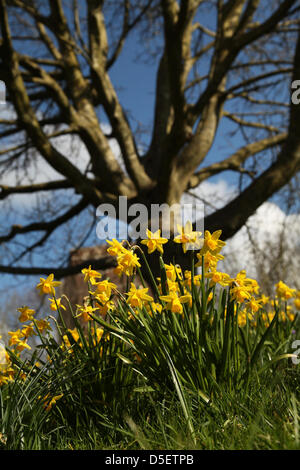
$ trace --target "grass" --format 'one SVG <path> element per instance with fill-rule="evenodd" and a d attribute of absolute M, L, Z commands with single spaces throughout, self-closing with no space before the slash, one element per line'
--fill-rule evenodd
<path fill-rule="evenodd" d="M 38 411 L 30 406 L 30 396 L 20 392 L 18 403 L 14 400 L 9 414 L 1 417 L 2 428 L 1 449 L 60 450 L 139 450 L 143 449 L 190 450 L 245 450 L 249 449 L 290 450 L 300 449 L 299 432 L 300 399 L 299 386 L 299 369 L 283 368 L 271 380 L 267 375 L 250 387 L 246 395 L 243 391 L 229 393 L 221 389 L 211 405 L 207 405 L 193 393 L 188 395 L 192 414 L 193 426 L 195 433 L 193 441 L 188 434 L 188 427 L 184 414 L 176 396 L 159 397 L 152 393 L 135 392 L 118 417 L 100 407 L 89 414 L 85 412 L 87 405 L 82 396 L 77 406 L 81 411 L 72 421 L 66 413 L 62 402 L 56 406 L 50 416 L 42 410 Z"/>

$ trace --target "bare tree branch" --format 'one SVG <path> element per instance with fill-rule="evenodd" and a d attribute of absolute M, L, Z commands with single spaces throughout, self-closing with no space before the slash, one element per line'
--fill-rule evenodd
<path fill-rule="evenodd" d="M 201 182 L 205 180 L 209 177 L 217 174 L 223 171 L 229 170 L 234 171 L 243 172 L 247 172 L 242 166 L 245 161 L 250 157 L 267 149 L 283 143 L 287 137 L 287 133 L 283 133 L 275 136 L 268 137 L 259 141 L 251 143 L 241 148 L 236 152 L 229 157 L 219 163 L 215 163 L 207 167 L 203 168 L 193 175 L 190 180 L 189 185 L 189 189 L 197 187 Z"/>

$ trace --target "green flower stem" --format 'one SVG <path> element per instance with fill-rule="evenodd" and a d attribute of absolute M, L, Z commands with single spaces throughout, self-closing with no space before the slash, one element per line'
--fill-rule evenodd
<path fill-rule="evenodd" d="M 67 331 L 67 327 L 62 314 L 57 302 L 55 295 L 53 293 L 53 298 L 55 302 L 59 317 L 64 329 L 66 330 L 64 331 Z"/>
<path fill-rule="evenodd" d="M 153 286 L 155 290 L 155 292 L 158 298 L 159 298 L 160 294 L 158 289 L 157 284 L 155 280 L 152 272 L 150 268 L 149 264 L 143 251 L 138 245 L 137 248 L 141 253 L 143 260 L 145 263 L 146 267 L 151 279 Z"/>

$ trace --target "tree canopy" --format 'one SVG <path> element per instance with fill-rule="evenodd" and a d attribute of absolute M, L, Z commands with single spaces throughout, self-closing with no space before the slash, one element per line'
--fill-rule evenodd
<path fill-rule="evenodd" d="M 295 0 L 268 1 L 250 0 L 67 0 L 0 0 L 0 78 L 5 84 L 9 112 L 0 113 L 0 202 L 3 206 L 2 214 L 9 210 L 9 202 L 16 194 L 25 197 L 52 194 L 40 210 L 35 207 L 31 220 L 22 225 L 14 223 L 1 229 L 0 242 L 5 249 L 0 268 L 3 273 L 34 274 L 55 272 L 58 277 L 80 271 L 83 266 L 38 265 L 35 258 L 28 264 L 28 256 L 47 243 L 60 227 L 71 222 L 92 207 L 91 221 L 80 239 L 83 244 L 90 229 L 95 226 L 94 210 L 100 203 L 109 202 L 118 210 L 118 196 L 127 196 L 129 205 L 138 202 L 146 205 L 179 203 L 183 194 L 194 190 L 215 175 L 230 171 L 240 176 L 236 195 L 222 207 L 205 215 L 205 228 L 211 231 L 222 229 L 224 240 L 235 234 L 259 206 L 287 184 L 297 173 L 300 167 L 300 107 L 291 98 L 295 81 L 300 79 L 300 53 L 299 2 Z M 153 122 L 145 145 L 129 110 L 124 108 L 117 89 L 111 78 L 111 71 L 124 52 L 128 41 L 133 35 L 137 44 L 138 60 L 151 61 L 156 71 L 155 93 L 153 101 Z M 222 159 L 210 151 L 220 129 L 227 129 L 231 139 L 239 142 L 239 147 Z M 87 157 L 84 162 L 57 145 L 57 138 L 69 136 L 84 147 Z M 36 158 L 43 159 L 55 176 L 41 181 L 27 174 Z M 107 267 L 109 260 L 105 258 L 94 263 L 95 268 Z M 17 174 L 13 184 L 5 184 L 8 174 Z M 114 152 L 111 145 L 112 139 L 118 144 L 119 156 Z M 15 243 L 18 247 L 13 250 L 8 249 Z"/>

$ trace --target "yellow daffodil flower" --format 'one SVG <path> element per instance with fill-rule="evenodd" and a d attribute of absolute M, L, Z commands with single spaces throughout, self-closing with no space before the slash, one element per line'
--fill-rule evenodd
<path fill-rule="evenodd" d="M 92 283 L 90 284 L 95 284 L 95 279 L 101 279 L 102 275 L 97 271 L 91 269 L 91 265 L 90 264 L 89 268 L 85 268 L 81 271 L 84 275 L 84 282 L 86 282 L 90 281 Z"/>
<path fill-rule="evenodd" d="M 254 299 L 253 297 L 248 300 L 246 307 L 250 312 L 255 313 L 261 308 L 261 302 L 262 301 Z"/>
<path fill-rule="evenodd" d="M 128 297 L 128 303 L 133 307 L 137 307 L 142 308 L 145 301 L 146 302 L 153 302 L 153 298 L 149 295 L 147 293 L 149 289 L 147 288 L 138 288 L 133 284 L 135 283 L 131 283 L 131 287 L 129 292 L 126 294 Z"/>
<path fill-rule="evenodd" d="M 200 232 L 193 231 L 192 225 L 190 221 L 188 221 L 185 225 L 184 227 L 180 225 L 177 225 L 177 229 L 179 233 L 174 239 L 174 242 L 182 244 L 182 247 L 185 254 L 187 250 L 187 249 L 196 250 L 194 249 L 200 248 L 200 242 L 199 237 L 200 237 L 202 233 Z"/>
<path fill-rule="evenodd" d="M 85 322 L 92 320 L 92 318 L 90 314 L 97 310 L 98 310 L 98 308 L 90 306 L 91 305 L 83 306 L 77 305 L 79 312 L 77 316 L 82 318 Z"/>
<path fill-rule="evenodd" d="M 297 295 L 294 301 L 294 304 L 297 310 L 300 310 L 300 290 L 299 292 L 298 290 Z"/>
<path fill-rule="evenodd" d="M 113 283 L 108 280 L 104 280 L 95 284 L 96 288 L 96 289 L 94 293 L 96 295 L 102 296 L 100 295 L 105 295 L 106 298 L 110 298 L 112 290 L 118 289 L 117 288 L 116 284 Z"/>
<path fill-rule="evenodd" d="M 243 286 L 236 285 L 233 287 L 231 287 L 230 292 L 231 296 L 231 300 L 235 300 L 240 303 L 243 303 L 246 299 L 250 299 L 251 295 L 247 289 Z"/>
<path fill-rule="evenodd" d="M 162 254 L 163 254 L 163 249 L 162 245 L 167 243 L 169 239 L 163 238 L 160 235 L 160 229 L 153 233 L 149 230 L 147 229 L 146 233 L 148 238 L 140 242 L 148 247 L 148 254 L 150 254 L 157 250 Z"/>
<path fill-rule="evenodd" d="M 202 265 L 202 255 L 204 258 L 204 271 L 206 272 L 209 270 L 216 270 L 217 265 L 218 261 L 223 260 L 224 258 L 225 257 L 217 253 L 215 254 L 209 251 L 207 251 L 203 254 L 201 254 L 201 252 L 196 255 L 199 260 L 195 265 L 195 267 L 201 267 Z"/>
<path fill-rule="evenodd" d="M 281 281 L 279 281 L 276 285 L 275 283 L 276 292 L 277 296 L 281 298 L 282 299 L 287 300 L 293 297 L 296 291 L 293 289 L 289 288 L 286 284 Z"/>
<path fill-rule="evenodd" d="M 175 292 L 171 292 L 167 295 L 160 296 L 160 299 L 167 303 L 167 304 L 166 308 L 172 312 L 174 313 L 178 313 L 182 314 L 183 313 L 183 309 L 182 304 L 185 303 L 190 302 L 190 295 L 188 295 L 178 296 Z"/>
<path fill-rule="evenodd" d="M 113 241 L 107 240 L 105 241 L 110 245 L 111 245 L 107 250 L 108 253 L 112 256 L 117 256 L 125 250 L 124 246 L 120 242 L 115 239 L 111 240 Z"/>
<path fill-rule="evenodd" d="M 22 338 L 24 338 L 24 336 L 23 332 L 19 329 L 16 331 L 9 331 L 8 334 L 10 336 L 9 343 L 10 346 L 16 345 L 21 339 Z"/>
<path fill-rule="evenodd" d="M 55 291 L 54 287 L 55 287 L 61 284 L 61 282 L 52 280 L 54 279 L 54 274 L 50 274 L 46 279 L 42 278 L 40 278 L 40 282 L 36 287 L 40 292 L 41 295 L 46 294 L 50 294 L 55 295 Z"/>
<path fill-rule="evenodd" d="M 104 316 L 108 314 L 107 313 L 115 308 L 115 305 L 113 301 L 107 299 L 105 300 L 99 296 L 95 296 L 96 303 L 95 304 L 95 305 L 99 311 L 100 315 Z"/>
<path fill-rule="evenodd" d="M 171 262 L 169 265 L 165 264 L 166 274 L 167 278 L 172 281 L 175 282 L 177 279 L 182 280 L 183 278 L 182 270 L 180 266 L 178 265 L 173 265 Z"/>
<path fill-rule="evenodd" d="M 212 234 L 207 230 L 205 230 L 203 247 L 202 248 L 200 252 L 201 255 L 203 255 L 208 251 L 209 251 L 214 255 L 218 254 L 221 250 L 226 244 L 224 241 L 218 239 L 222 235 L 222 230 L 218 230 L 212 233 Z"/>
<path fill-rule="evenodd" d="M 16 352 L 17 351 L 21 352 L 22 351 L 26 348 L 26 349 L 31 350 L 31 347 L 25 342 L 27 341 L 21 340 L 15 345 Z"/>
<path fill-rule="evenodd" d="M 44 319 L 40 319 L 42 320 L 36 320 L 36 324 L 39 331 L 42 334 L 44 331 L 51 330 L 50 322 Z"/>
<path fill-rule="evenodd" d="M 36 335 L 38 334 L 34 331 L 34 325 L 33 323 L 29 325 L 28 325 L 22 329 L 22 334 L 23 334 L 25 339 L 26 339 L 31 336 Z"/>
<path fill-rule="evenodd" d="M 23 306 L 25 307 L 19 308 L 17 310 L 22 313 L 21 314 L 19 318 L 20 323 L 21 322 L 25 322 L 31 320 L 32 320 L 34 313 L 35 315 L 35 310 L 33 309 L 31 309 L 27 306 Z"/>
<path fill-rule="evenodd" d="M 137 267 L 141 267 L 138 256 L 132 251 L 131 250 L 123 249 L 122 253 L 120 253 L 117 257 L 118 266 L 115 269 L 115 271 L 119 276 L 124 273 L 125 275 L 130 276 L 132 275 L 134 271 Z"/>
<path fill-rule="evenodd" d="M 61 298 L 55 298 L 57 299 L 51 298 L 47 299 L 50 301 L 50 307 L 52 311 L 57 311 L 58 308 L 60 308 L 64 310 L 66 310 L 66 308 L 61 303 Z"/>
<path fill-rule="evenodd" d="M 208 278 L 210 278 L 210 286 L 217 284 L 217 283 L 225 287 L 230 284 L 231 280 L 230 276 L 228 274 L 221 272 L 217 271 L 213 271 L 206 274 L 207 279 Z"/>
<path fill-rule="evenodd" d="M 190 288 L 191 289 L 192 278 L 192 274 L 191 271 L 187 270 L 185 270 L 184 275 L 185 279 L 184 280 L 184 284 Z M 202 275 L 201 274 L 198 274 L 194 275 L 194 285 L 196 286 L 200 286 L 201 282 Z"/>

